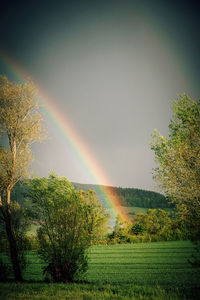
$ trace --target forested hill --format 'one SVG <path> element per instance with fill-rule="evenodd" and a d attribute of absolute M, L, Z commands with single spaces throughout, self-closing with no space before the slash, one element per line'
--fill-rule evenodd
<path fill-rule="evenodd" d="M 157 208 L 166 208 L 171 207 L 171 206 L 166 198 L 161 194 L 156 192 L 133 188 L 110 187 L 109 187 L 108 186 L 109 193 L 120 198 L 122 205 L 122 206 L 131 207 Z M 104 199 L 105 195 L 102 190 L 102 186 L 98 185 L 87 184 L 73 183 L 74 187 L 78 190 L 83 189 L 81 190 L 86 190 L 90 189 L 96 191 L 99 199 L 104 203 Z"/>
<path fill-rule="evenodd" d="M 109 187 L 107 186 L 109 194 L 113 196 L 117 196 L 121 201 L 121 205 L 127 207 L 155 208 L 169 208 L 170 204 L 164 196 L 158 193 L 134 188 Z M 11 192 L 11 199 L 20 202 L 18 203 L 25 204 L 24 201 L 26 201 L 26 196 L 28 193 L 29 188 L 28 185 L 22 182 L 18 182 Z M 89 189 L 96 191 L 98 197 L 101 202 L 106 206 L 105 196 L 106 197 L 104 190 L 101 188 L 104 186 L 89 184 L 72 183 L 77 190 L 83 190 L 87 191 Z"/>

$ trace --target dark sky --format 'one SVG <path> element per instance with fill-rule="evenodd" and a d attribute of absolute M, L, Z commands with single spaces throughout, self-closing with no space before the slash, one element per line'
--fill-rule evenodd
<path fill-rule="evenodd" d="M 154 166 L 153 155 L 150 149 L 151 134 L 156 127 L 165 136 L 168 131 L 168 126 L 171 114 L 170 107 L 177 94 L 185 92 L 195 99 L 199 99 L 200 93 L 199 79 L 200 75 L 200 1 L 125 1 L 49 1 L 25 1 L 2 1 L 0 11 L 0 25 L 1 35 L 0 46 L 2 53 L 0 60 L 0 74 L 6 74 L 11 79 L 15 79 L 9 67 L 5 64 L 4 55 L 10 57 L 20 66 L 50 95 L 58 109 L 60 109 L 90 149 L 99 164 L 110 179 L 113 185 L 119 186 L 155 189 L 151 173 Z M 72 181 L 93 183 L 86 170 L 50 119 L 46 115 L 50 139 L 42 144 L 34 145 L 35 161 L 33 165 L 34 171 L 40 176 L 46 175 L 52 170 L 67 177 Z"/>

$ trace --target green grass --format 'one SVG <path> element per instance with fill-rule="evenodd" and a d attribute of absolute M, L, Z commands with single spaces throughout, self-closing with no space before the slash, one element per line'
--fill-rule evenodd
<path fill-rule="evenodd" d="M 196 271 L 188 262 L 194 249 L 193 244 L 187 241 L 179 241 L 177 242 L 164 242 L 137 244 L 125 244 L 119 245 L 97 246 L 92 247 L 89 252 L 89 268 L 87 272 L 79 283 L 69 285 L 57 284 L 35 283 L 17 284 L 5 283 L 0 285 L 0 299 L 199 299 L 194 295 L 199 295 L 199 275 Z M 42 264 L 36 252 L 32 251 L 28 253 L 29 264 L 24 276 L 26 280 L 33 281 L 39 281 L 44 279 L 42 272 Z M 15 298 L 16 293 L 19 298 Z"/>
<path fill-rule="evenodd" d="M 136 244 L 128 244 L 93 247 L 90 252 L 89 261 L 89 269 L 85 277 L 86 280 L 90 282 L 97 282 L 101 283 L 105 282 L 110 283 L 130 283 L 138 285 L 142 285 L 183 286 L 189 282 L 191 286 L 196 286 L 198 279 L 194 270 L 188 262 L 188 258 L 191 256 L 193 249 L 193 245 L 189 242 L 186 241 L 182 242 L 167 242 Z"/>
<path fill-rule="evenodd" d="M 130 299 L 137 300 L 146 300 L 150 299 L 154 300 L 174 300 L 178 299 L 182 300 L 187 299 L 198 299 L 196 291 L 192 291 L 189 293 L 185 294 L 185 292 L 178 289 L 173 290 L 169 288 L 168 289 L 164 289 L 160 287 L 136 286 L 128 284 L 121 285 L 83 284 L 79 283 L 69 284 L 60 284 L 34 283 L 25 283 L 21 284 L 17 283 L 5 283 L 0 285 L 0 299 L 5 300 L 20 299 L 33 300 L 37 300 L 57 299 L 62 300 L 66 299 L 71 300 L 77 300 L 81 299 L 86 300 L 93 299 L 97 300 L 110 299 L 126 300 Z"/>
<path fill-rule="evenodd" d="M 138 213 L 147 213 L 148 208 L 136 207 L 123 207 L 129 214 L 133 215 L 134 213 L 134 215 Z"/>
<path fill-rule="evenodd" d="M 131 215 L 135 215 L 139 213 L 147 213 L 147 212 L 149 208 L 137 207 L 122 207 Z M 162 209 L 168 212 L 172 212 L 174 210 L 171 208 L 164 208 Z"/>
<path fill-rule="evenodd" d="M 194 247 L 192 243 L 188 241 L 178 241 L 176 242 L 166 242 L 146 243 L 109 245 L 95 246 L 90 249 L 88 254 L 89 260 L 89 269 L 82 279 L 83 280 L 90 283 L 105 283 L 114 284 L 129 283 L 138 285 L 183 286 L 189 282 L 190 282 L 190 286 L 196 286 L 198 278 L 197 279 L 196 273 L 188 261 L 192 254 Z M 42 271 L 43 264 L 38 256 L 36 251 L 29 251 L 27 256 L 28 258 L 28 265 L 24 276 L 25 280 L 42 281 L 44 278 Z"/>

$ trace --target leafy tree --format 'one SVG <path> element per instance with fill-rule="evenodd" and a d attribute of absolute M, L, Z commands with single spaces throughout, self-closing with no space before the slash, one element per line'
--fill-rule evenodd
<path fill-rule="evenodd" d="M 168 227 L 171 222 L 170 218 L 169 217 L 169 213 L 161 209 L 148 209 L 147 213 L 141 213 L 137 214 L 134 218 L 134 224 L 132 228 L 133 233 L 137 235 L 138 234 L 142 234 L 145 232 L 147 232 L 152 235 L 158 234 L 158 235 L 167 227 Z"/>
<path fill-rule="evenodd" d="M 2 138 L 2 142 L 0 148 L 0 217 L 4 224 L 8 240 L 11 260 L 15 277 L 16 280 L 21 281 L 22 277 L 19 248 L 20 250 L 21 239 L 19 240 L 16 233 L 16 228 L 12 219 L 14 208 L 10 197 L 12 188 L 19 180 L 27 175 L 27 168 L 32 159 L 31 150 L 31 145 L 34 141 L 39 140 L 43 137 L 43 131 L 41 123 L 42 117 L 38 110 L 38 104 L 36 100 L 36 91 L 34 85 L 31 83 L 21 83 L 9 82 L 8 78 L 1 76 L 0 79 L 0 133 Z"/>
<path fill-rule="evenodd" d="M 108 242 L 115 243 L 127 243 L 131 242 L 131 234 L 130 234 L 132 226 L 132 222 L 131 221 L 123 220 L 119 215 L 116 217 L 115 224 L 113 230 L 109 235 L 108 233 Z"/>
<path fill-rule="evenodd" d="M 143 234 L 146 230 L 145 226 L 144 224 L 140 222 L 137 222 L 133 225 L 132 230 L 133 234 L 138 235 L 143 235 Z"/>
<path fill-rule="evenodd" d="M 155 153 L 155 159 L 158 165 L 158 166 L 154 171 L 154 177 L 170 200 L 175 203 L 179 215 L 187 224 L 191 230 L 191 231 L 195 233 L 196 238 L 200 239 L 200 157 L 200 103 L 193 100 L 183 93 L 173 104 L 172 109 L 173 115 L 169 125 L 169 136 L 167 137 L 162 136 L 158 131 L 154 131 L 151 147 Z"/>
<path fill-rule="evenodd" d="M 51 278 L 54 282 L 72 282 L 87 270 L 87 262 L 86 249 L 91 245 L 98 242 L 105 233 L 108 218 L 104 208 L 96 198 L 96 194 L 92 191 L 76 191 L 72 184 L 64 177 L 60 178 L 53 174 L 46 178 L 36 178 L 31 181 L 31 196 L 40 211 L 42 218 L 42 224 L 38 231 L 39 247 L 39 254 L 47 265 L 44 269 L 44 273 L 50 274 Z"/>

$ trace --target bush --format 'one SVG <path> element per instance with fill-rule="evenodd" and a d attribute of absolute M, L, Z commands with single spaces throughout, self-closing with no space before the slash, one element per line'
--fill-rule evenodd
<path fill-rule="evenodd" d="M 49 178 L 35 179 L 31 181 L 32 198 L 35 202 L 42 217 L 41 225 L 37 232 L 39 244 L 39 254 L 46 264 L 44 272 L 47 276 L 50 275 L 50 280 L 54 282 L 72 282 L 79 278 L 87 269 L 87 258 L 86 251 L 89 246 L 104 239 L 105 231 L 108 218 L 104 208 L 96 198 L 96 194 L 92 191 L 85 192 L 83 191 L 76 191 L 70 182 L 65 178 L 59 178 L 55 175 L 50 175 Z"/>
<path fill-rule="evenodd" d="M 45 252 L 40 249 L 39 253 L 43 259 L 47 262 L 48 262 L 47 266 L 43 268 L 43 274 L 45 274 L 47 279 L 49 274 L 50 276 L 50 280 L 54 282 L 71 282 L 75 281 L 81 277 L 81 276 L 87 269 L 88 268 L 87 257 L 85 253 L 85 247 L 79 248 L 78 247 L 74 250 L 72 251 L 68 250 L 68 253 L 62 249 L 61 250 L 59 246 L 56 249 L 56 253 L 51 253 L 51 251 L 46 252 L 47 248 L 45 248 Z"/>
<path fill-rule="evenodd" d="M 144 224 L 139 223 L 135 223 L 132 228 L 132 230 L 133 234 L 138 235 L 139 235 L 143 234 L 146 230 L 146 228 Z"/>

